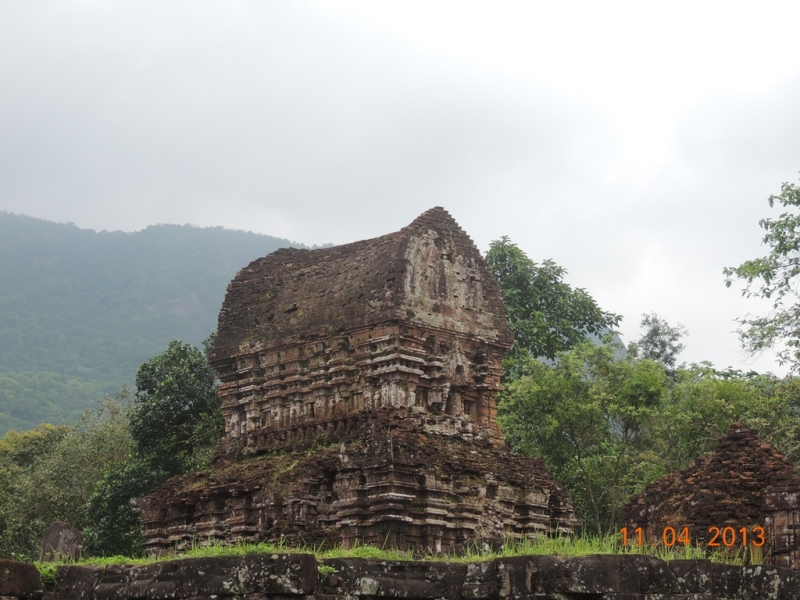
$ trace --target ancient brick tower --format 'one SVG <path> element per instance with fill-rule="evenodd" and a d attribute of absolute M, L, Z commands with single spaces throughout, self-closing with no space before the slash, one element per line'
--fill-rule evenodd
<path fill-rule="evenodd" d="M 501 361 L 513 338 L 506 325 L 500 290 L 477 248 L 445 210 L 434 207 L 401 231 L 374 239 L 318 250 L 282 249 L 252 263 L 230 283 L 219 319 L 218 335 L 209 357 L 222 382 L 220 390 L 226 429 L 212 470 L 174 478 L 138 504 L 149 553 L 195 540 L 254 541 L 285 539 L 350 546 L 359 542 L 423 551 L 444 551 L 472 541 L 571 531 L 576 524 L 569 496 L 554 483 L 541 461 L 513 455 L 504 448 L 496 422 L 495 397 L 500 388 Z"/>
<path fill-rule="evenodd" d="M 770 445 L 760 441 L 756 431 L 736 422 L 720 439 L 714 453 L 699 456 L 686 470 L 674 472 L 646 486 L 644 492 L 633 496 L 625 507 L 624 522 L 632 533 L 636 527 L 642 527 L 647 542 L 654 543 L 663 538 L 665 528 L 672 527 L 677 531 L 688 528 L 692 544 L 713 542 L 719 551 L 729 546 L 733 552 L 742 550 L 743 533 L 748 536 L 748 543 L 764 544 L 759 551 L 769 563 L 800 569 L 800 480 L 792 463 Z"/>

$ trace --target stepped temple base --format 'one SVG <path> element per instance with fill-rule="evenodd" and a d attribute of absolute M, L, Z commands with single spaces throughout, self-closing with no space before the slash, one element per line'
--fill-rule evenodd
<path fill-rule="evenodd" d="M 457 432 L 448 420 L 411 412 L 406 408 L 364 411 L 313 440 L 297 439 L 295 448 L 230 462 L 221 458 L 211 470 L 173 478 L 153 494 L 137 502 L 144 526 L 145 550 L 150 554 L 216 541 L 221 543 L 279 541 L 296 544 L 353 546 L 361 544 L 408 549 L 421 554 L 448 552 L 473 544 L 572 531 L 576 524 L 568 494 L 554 483 L 541 460 L 514 455 L 496 444 L 474 440 L 467 426 Z"/>

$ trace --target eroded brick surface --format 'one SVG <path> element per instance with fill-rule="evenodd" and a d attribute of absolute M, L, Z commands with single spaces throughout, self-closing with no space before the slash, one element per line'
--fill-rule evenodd
<path fill-rule="evenodd" d="M 450 416 L 449 428 L 490 439 L 499 439 L 493 398 L 499 389 L 502 359 L 512 340 L 505 319 L 500 290 L 475 245 L 443 209 L 431 209 L 401 231 L 377 238 L 322 250 L 283 249 L 255 261 L 241 271 L 230 285 L 220 315 L 217 339 L 209 357 L 220 376 L 227 435 L 219 450 L 224 454 L 254 453 L 297 446 L 297 436 L 315 438 L 350 415 L 382 408 L 407 407 L 423 413 Z"/>
<path fill-rule="evenodd" d="M 220 315 L 217 339 L 208 357 L 219 374 L 226 429 L 213 470 L 170 480 L 164 487 L 139 502 L 148 552 L 187 545 L 191 540 L 254 541 L 287 539 L 340 544 L 372 543 L 425 552 L 441 552 L 479 540 L 569 531 L 576 526 L 570 497 L 551 478 L 540 461 L 510 455 L 503 444 L 496 421 L 495 395 L 499 392 L 503 357 L 511 342 L 500 291 L 478 249 L 445 210 L 436 207 L 397 233 L 338 247 L 315 250 L 281 250 L 249 264 L 231 283 Z"/>
<path fill-rule="evenodd" d="M 757 431 L 738 423 L 731 426 L 719 442 L 713 453 L 699 457 L 686 470 L 674 472 L 647 486 L 643 493 L 632 497 L 625 509 L 625 523 L 631 531 L 636 527 L 644 527 L 649 544 L 662 539 L 664 528 L 670 526 L 679 530 L 688 526 L 693 543 L 707 544 L 717 532 L 709 529 L 730 527 L 728 541 L 736 538 L 730 552 L 742 551 L 742 527 L 749 537 L 748 544 L 756 538 L 752 528 L 764 527 L 766 545 L 755 553 L 764 554 L 768 563 L 799 568 L 800 560 L 798 497 L 800 482 L 792 463 L 771 446 L 758 439 Z M 724 551 L 723 539 L 719 535 L 716 541 Z"/>

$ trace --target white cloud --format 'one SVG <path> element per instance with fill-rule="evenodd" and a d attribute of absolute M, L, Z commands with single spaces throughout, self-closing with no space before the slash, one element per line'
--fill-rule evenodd
<path fill-rule="evenodd" d="M 0 209 L 102 229 L 138 229 L 157 222 L 195 223 L 249 229 L 311 243 L 345 242 L 394 231 L 434 204 L 446 206 L 481 248 L 506 233 L 535 259 L 552 258 L 569 269 L 569 281 L 589 290 L 606 309 L 623 313 L 626 338 L 637 336 L 640 314 L 654 310 L 691 330 L 686 358 L 742 367 L 732 319 L 756 308 L 723 286 L 721 270 L 762 253 L 757 220 L 769 214 L 765 198 L 800 169 L 800 53 L 795 52 L 798 4 L 587 2 L 529 3 L 419 2 L 385 3 L 373 1 L 329 3 L 187 2 L 56 2 L 5 3 L 0 10 L 0 181 Z M 771 357 L 763 357 L 757 367 L 771 368 Z"/>

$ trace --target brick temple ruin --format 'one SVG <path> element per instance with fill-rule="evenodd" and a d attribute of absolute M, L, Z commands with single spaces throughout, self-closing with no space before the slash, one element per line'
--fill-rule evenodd
<path fill-rule="evenodd" d="M 569 533 L 577 526 L 569 495 L 554 482 L 541 460 L 511 454 L 503 444 L 496 421 L 495 397 L 500 388 L 502 360 L 512 342 L 498 285 L 476 246 L 444 209 L 433 208 L 396 233 L 336 247 L 311 250 L 283 249 L 250 263 L 230 284 L 219 318 L 218 332 L 209 360 L 218 373 L 226 429 L 212 470 L 174 478 L 138 503 L 147 553 L 212 539 L 220 542 L 282 540 L 344 545 L 369 544 L 425 552 L 442 552 L 480 541 Z"/>
<path fill-rule="evenodd" d="M 671 526 L 678 530 L 688 526 L 693 543 L 707 544 L 716 532 L 709 533 L 709 528 L 732 527 L 736 539 L 730 550 L 735 551 L 741 548 L 741 528 L 746 528 L 751 541 L 757 538 L 752 535 L 752 527 L 764 527 L 765 544 L 760 551 L 770 564 L 800 568 L 800 512 L 798 508 L 800 482 L 793 464 L 770 445 L 759 440 L 757 432 L 737 422 L 720 438 L 715 452 L 698 457 L 686 470 L 674 472 L 648 485 L 642 494 L 634 495 L 626 506 L 624 522 L 632 532 L 635 527 L 643 527 L 648 544 L 660 541 L 665 527 Z M 720 535 L 716 540 L 723 551 L 725 544 Z M 727 541 L 734 539 L 730 534 Z"/>

